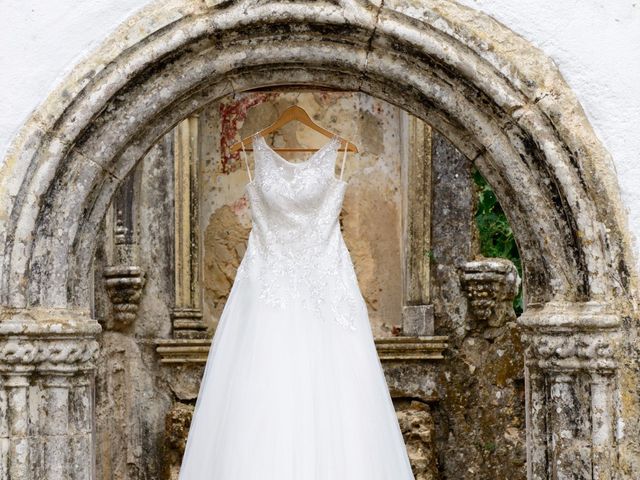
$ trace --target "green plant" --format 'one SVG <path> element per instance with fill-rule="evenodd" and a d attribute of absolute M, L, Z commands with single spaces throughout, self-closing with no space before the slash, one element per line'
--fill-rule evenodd
<path fill-rule="evenodd" d="M 484 444 L 484 448 L 487 452 L 491 452 L 492 453 L 496 451 L 497 447 L 495 443 L 493 442 L 488 442 Z"/>
<path fill-rule="evenodd" d="M 486 257 L 496 257 L 505 258 L 513 262 L 522 278 L 522 267 L 521 260 L 513 232 L 505 214 L 489 184 L 478 171 L 474 169 L 473 176 L 476 187 L 476 203 L 475 222 L 478 230 L 481 254 Z M 514 300 L 514 308 L 518 316 L 523 312 L 523 296 L 522 287 Z"/>

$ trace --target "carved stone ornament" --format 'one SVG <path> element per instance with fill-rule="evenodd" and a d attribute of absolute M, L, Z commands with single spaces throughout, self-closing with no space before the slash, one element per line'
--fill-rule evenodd
<path fill-rule="evenodd" d="M 100 324 L 88 316 L 88 312 L 62 309 L 0 309 L 0 478 L 14 480 L 91 479 L 94 459 L 93 440 L 93 415 L 92 388 L 99 347 L 96 337 L 101 331 Z"/>
<path fill-rule="evenodd" d="M 185 339 L 202 339 L 207 337 L 207 326 L 203 320 L 202 312 L 198 309 L 192 308 L 175 308 L 171 314 L 173 329 L 173 334 L 174 338 Z"/>
<path fill-rule="evenodd" d="M 0 322 L 0 371 L 33 370 L 43 370 L 61 372 L 66 372 L 84 370 L 93 370 L 99 346 L 95 338 L 101 329 L 98 323 L 94 321 L 77 320 L 71 317 L 58 320 L 39 321 L 21 316 L 20 313 L 11 312 L 12 319 Z M 57 312 L 47 311 L 48 317 L 55 317 Z"/>
<path fill-rule="evenodd" d="M 510 321 L 514 321 L 516 317 L 513 307 L 513 301 L 519 290 L 521 281 L 513 263 L 508 260 L 499 258 L 486 259 L 467 262 L 462 265 L 462 284 L 469 301 L 469 307 L 471 315 L 480 325 L 485 324 L 491 327 L 499 327 Z"/>
<path fill-rule="evenodd" d="M 142 292 L 145 282 L 145 275 L 138 266 L 124 265 L 118 265 L 116 266 L 106 267 L 104 273 L 105 285 L 111 301 L 113 305 L 113 330 L 120 330 L 129 326 L 135 321 Z"/>
<path fill-rule="evenodd" d="M 621 335 L 619 331 L 620 319 L 618 315 L 608 311 L 596 303 L 585 303 L 580 308 L 551 303 L 542 309 L 531 306 L 519 320 L 526 347 L 526 360 L 528 365 L 543 368 L 561 369 L 567 371 L 584 370 L 591 371 L 614 370 L 617 366 L 615 355 L 617 347 L 620 343 Z"/>

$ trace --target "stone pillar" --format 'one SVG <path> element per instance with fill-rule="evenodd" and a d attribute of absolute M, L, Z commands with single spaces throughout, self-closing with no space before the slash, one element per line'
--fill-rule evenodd
<path fill-rule="evenodd" d="M 7 372 L 3 375 L 2 390 L 2 402 L 5 407 L 0 411 L 4 413 L 0 419 L 3 437 L 2 451 L 3 455 L 0 461 L 0 479 L 25 479 L 30 478 L 29 471 L 30 459 L 28 403 L 29 397 L 29 377 L 22 372 L 15 372 Z"/>
<path fill-rule="evenodd" d="M 615 390 L 615 379 L 612 372 L 591 372 L 591 413 L 592 435 L 592 445 L 594 480 L 610 480 L 614 478 L 613 472 L 615 455 L 615 440 L 613 420 L 615 416 L 614 403 L 610 393 Z"/>
<path fill-rule="evenodd" d="M 402 133 L 407 137 L 401 144 L 409 146 L 408 150 L 403 156 L 402 166 L 403 190 L 405 194 L 403 201 L 403 261 L 404 265 L 403 306 L 402 316 L 403 322 L 403 335 L 414 336 L 422 336 L 433 335 L 434 331 L 433 307 L 430 303 L 430 266 L 431 230 L 431 141 L 432 130 L 430 126 L 414 116 L 404 113 L 402 117 L 403 123 Z"/>
<path fill-rule="evenodd" d="M 472 170 L 473 163 L 451 144 L 448 139 L 433 129 L 432 136 L 431 161 L 432 166 L 431 195 L 431 248 L 430 252 L 431 274 L 431 300 L 434 310 L 435 333 L 447 333 L 453 338 L 463 339 L 468 329 L 467 302 L 464 301 L 465 293 L 462 287 L 459 270 L 460 266 L 474 257 L 475 205 L 475 188 L 473 183 Z"/>
<path fill-rule="evenodd" d="M 550 303 L 542 307 L 529 307 L 518 321 L 524 330 L 526 374 L 527 444 L 528 480 L 611 480 L 616 470 L 615 410 L 612 399 L 617 397 L 615 348 L 619 341 L 620 317 L 609 312 L 606 305 L 591 303 Z"/>
<path fill-rule="evenodd" d="M 99 323 L 75 312 L 54 310 L 34 310 L 2 311 L 0 317 L 0 480 L 89 480 L 93 478 L 94 453 L 93 448 L 93 390 L 94 362 L 98 349 L 96 337 L 100 330 Z"/>
<path fill-rule="evenodd" d="M 199 146 L 199 116 L 193 115 L 180 122 L 174 131 L 174 213 L 174 242 L 175 305 L 172 314 L 173 338 L 205 338 L 207 327 L 202 317 L 201 283 L 200 278 L 202 273 L 200 249 L 201 243 L 201 230 L 199 220 L 199 182 L 198 178 Z"/>
<path fill-rule="evenodd" d="M 0 379 L 0 480 L 7 480 L 8 476 L 8 465 L 10 441 L 8 419 L 8 403 L 7 392 L 5 388 L 6 386 L 4 379 Z"/>

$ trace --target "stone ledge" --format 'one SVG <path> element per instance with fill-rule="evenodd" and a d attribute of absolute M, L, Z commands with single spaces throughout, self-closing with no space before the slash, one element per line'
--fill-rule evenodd
<path fill-rule="evenodd" d="M 430 336 L 408 337 L 375 338 L 376 347 L 381 361 L 404 361 L 439 360 L 443 358 L 443 352 L 447 347 L 448 336 Z M 159 355 L 160 363 L 165 364 L 205 363 L 208 356 L 211 339 L 155 339 L 156 351 Z"/>
<path fill-rule="evenodd" d="M 379 338 L 375 339 L 376 348 L 381 361 L 398 361 L 421 360 L 438 360 L 443 359 L 443 352 L 447 347 L 448 336 L 418 336 L 414 337 L 406 336 L 398 336 L 400 337 Z"/>

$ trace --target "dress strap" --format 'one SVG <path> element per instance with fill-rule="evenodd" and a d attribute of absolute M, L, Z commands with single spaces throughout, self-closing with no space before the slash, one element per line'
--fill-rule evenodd
<path fill-rule="evenodd" d="M 342 178 L 344 170 L 345 163 L 347 151 L 347 144 L 345 141 L 345 148 L 343 156 L 340 174 L 340 180 L 342 180 Z"/>
<path fill-rule="evenodd" d="M 249 181 L 251 182 L 253 181 L 252 178 L 251 173 L 249 168 L 249 164 L 247 154 L 244 146 L 244 142 L 241 143 L 241 144 L 243 152 L 244 152 L 244 157 L 247 170 L 249 178 Z"/>

